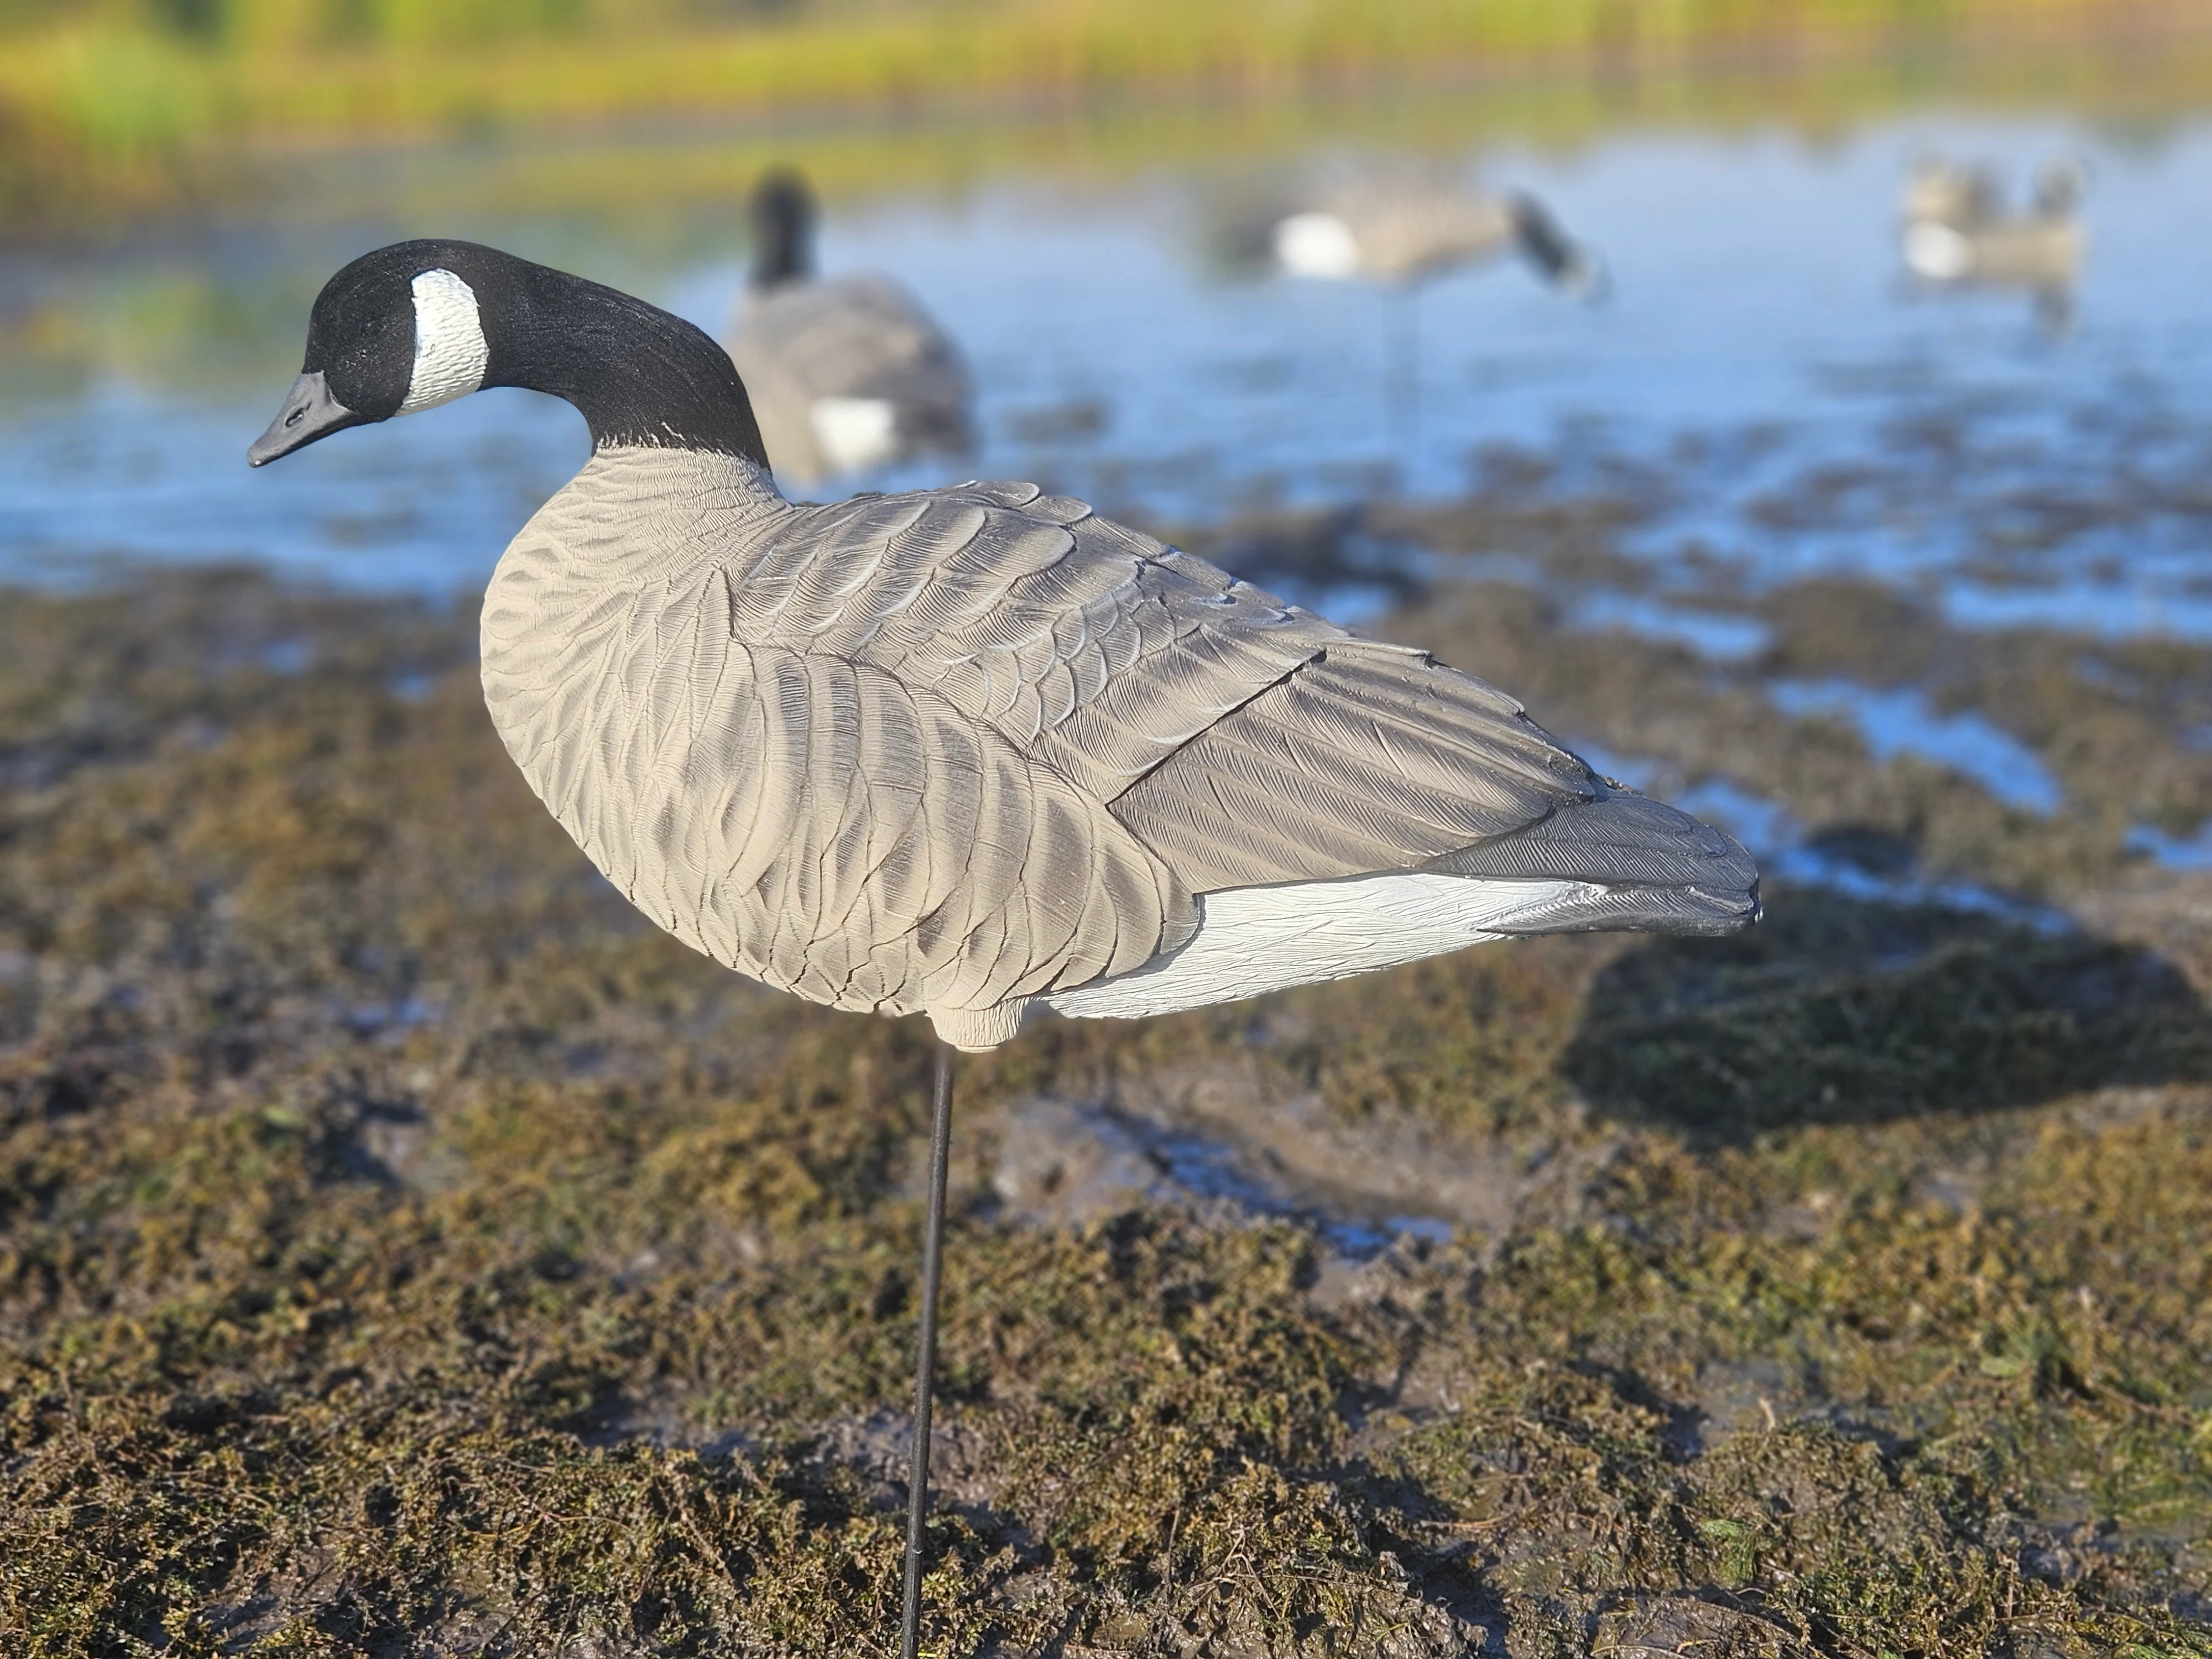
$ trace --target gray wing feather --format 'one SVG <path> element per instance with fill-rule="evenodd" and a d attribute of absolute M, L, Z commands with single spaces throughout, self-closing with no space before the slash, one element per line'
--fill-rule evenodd
<path fill-rule="evenodd" d="M 877 663 L 907 684 L 930 684 L 967 714 L 1005 738 L 1035 769 L 1105 804 L 1188 894 L 1415 867 L 1504 878 L 1566 878 L 1611 887 L 1697 886 L 1739 919 L 1754 902 L 1756 875 L 1740 845 L 1683 814 L 1605 784 L 1503 692 L 1415 651 L 1366 642 L 1072 501 L 1022 486 L 982 485 L 820 511 L 790 532 L 798 556 L 833 567 L 866 564 L 864 580 L 819 578 L 816 605 L 779 605 L 774 620 L 796 649 L 808 641 Z M 1711 905 L 1686 899 L 1671 908 L 1646 894 L 1635 922 L 1610 898 L 1575 926 L 1674 926 L 1683 904 L 1710 921 Z"/>
<path fill-rule="evenodd" d="M 1120 526 L 1097 518 L 1079 501 L 1037 495 L 1030 486 L 975 485 L 916 495 L 870 499 L 791 514 L 732 586 L 732 629 L 740 637 L 873 662 L 909 685 L 928 687 L 1019 746 L 1031 762 L 1109 803 L 1212 724 L 1346 637 L 1339 629 Z"/>
<path fill-rule="evenodd" d="M 1598 786 L 1581 763 L 1551 742 L 1512 701 L 1486 684 L 1411 653 L 1355 647 L 1341 642 L 1207 729 L 1114 803 L 1116 814 L 1154 845 L 1174 844 L 1176 871 L 1200 890 L 1413 867 L 1482 838 L 1501 835 L 1591 798 Z"/>
<path fill-rule="evenodd" d="M 1747 850 L 1731 836 L 1675 809 L 1632 793 L 1607 789 L 1587 805 L 1564 810 L 1517 830 L 1458 849 L 1431 862 L 1425 868 L 1474 877 L 1515 879 L 1569 879 L 1604 884 L 1603 893 L 1562 905 L 1557 913 L 1524 918 L 1507 931 L 1526 933 L 1634 929 L 1668 933 L 1719 933 L 1735 931 L 1758 914 L 1758 872 Z"/>
<path fill-rule="evenodd" d="M 1506 878 L 1569 878 L 1653 886 L 1702 885 L 1717 888 L 1746 888 L 1756 880 L 1756 872 L 1744 848 L 1723 833 L 1665 805 L 1626 791 L 1607 790 L 1587 806 L 1554 813 L 1538 823 L 1452 852 L 1432 861 L 1427 867 L 1455 873 Z"/>

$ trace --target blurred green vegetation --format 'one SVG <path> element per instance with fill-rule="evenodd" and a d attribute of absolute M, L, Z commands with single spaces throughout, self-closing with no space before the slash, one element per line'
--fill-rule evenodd
<path fill-rule="evenodd" d="M 874 118 L 946 109 L 1039 111 L 1109 95 L 1231 102 L 1425 81 L 1457 85 L 1479 101 L 1510 85 L 1542 82 L 1550 95 L 1520 116 L 1555 131 L 1599 110 L 1741 106 L 1744 92 L 1715 93 L 1717 82 L 1748 82 L 1766 111 L 1858 113 L 1936 87 L 1996 98 L 2051 93 L 2141 104 L 2211 80 L 2212 32 L 2198 9 L 2154 0 L 1402 0 L 1386 7 L 1353 0 L 0 0 L 0 224 L 63 216 L 92 197 L 143 210 L 204 189 L 213 159 L 238 150 L 678 118 L 741 127 L 825 112 Z"/>

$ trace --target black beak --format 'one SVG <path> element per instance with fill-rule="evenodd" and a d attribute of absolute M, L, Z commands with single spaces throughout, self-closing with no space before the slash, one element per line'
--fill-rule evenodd
<path fill-rule="evenodd" d="M 288 454 L 332 432 L 365 422 L 367 418 L 346 408 L 330 393 L 323 372 L 301 373 L 289 392 L 278 416 L 247 450 L 248 465 L 258 467 Z"/>

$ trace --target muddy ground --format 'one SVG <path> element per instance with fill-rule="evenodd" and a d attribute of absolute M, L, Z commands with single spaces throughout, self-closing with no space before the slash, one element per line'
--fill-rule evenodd
<path fill-rule="evenodd" d="M 1792 839 L 1762 927 L 1733 940 L 1545 939 L 1147 1024 L 1056 1024 L 961 1071 L 928 1651 L 951 1654 L 2212 1656 L 2212 875 L 2153 862 L 2142 834 L 2188 837 L 2212 807 L 2212 647 L 1949 627 L 1933 601 L 1848 580 L 1759 586 L 1716 560 L 1694 602 L 1758 624 L 1758 648 L 1725 659 L 1573 620 L 1575 592 L 1651 584 L 1622 548 L 1652 481 L 1563 494 L 1524 456 L 1462 503 L 1253 521 L 1209 544 L 1257 572 L 1327 582 L 1391 547 L 1424 555 L 1384 625 L 1516 690 L 1549 726 L 1677 790 L 1726 786 L 1786 811 Z M 471 609 L 301 594 L 244 573 L 198 573 L 80 597 L 0 596 L 0 1644 L 19 1655 L 868 1654 L 893 1649 L 928 1032 L 806 1006 L 743 982 L 651 930 L 586 866 L 499 751 L 474 685 Z M 1910 752 L 1881 759 L 1848 718 L 1785 708 L 1777 684 L 1842 678 L 1979 715 L 2033 750 L 2063 795 L 2051 811 Z"/>

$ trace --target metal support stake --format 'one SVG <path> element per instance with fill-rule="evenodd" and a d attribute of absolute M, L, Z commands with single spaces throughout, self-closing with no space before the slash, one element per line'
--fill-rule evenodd
<path fill-rule="evenodd" d="M 910 1468 L 908 1528 L 904 1564 L 904 1590 L 901 1659 L 917 1659 L 925 1530 L 927 1506 L 937 1316 L 951 1130 L 953 1049 L 941 1041 L 936 1047 L 929 1194 L 923 1255 L 914 1433 Z"/>

